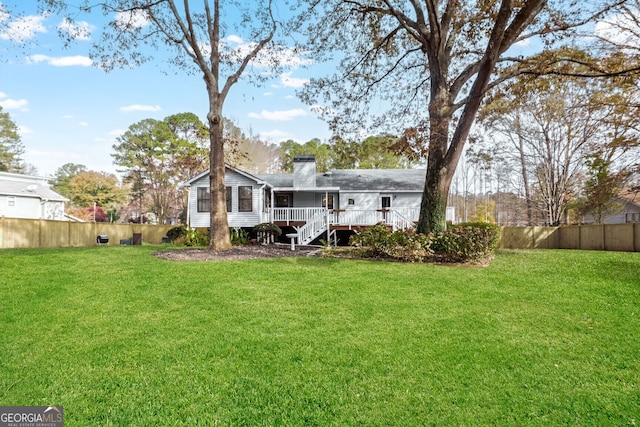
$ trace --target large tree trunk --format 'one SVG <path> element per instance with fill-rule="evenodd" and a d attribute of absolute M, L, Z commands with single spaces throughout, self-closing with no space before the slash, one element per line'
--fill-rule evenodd
<path fill-rule="evenodd" d="M 425 183 L 421 204 L 420 215 L 417 230 L 420 233 L 438 232 L 446 229 L 446 216 L 447 198 L 451 182 L 451 177 L 443 173 L 446 168 L 443 157 L 436 159 L 430 152 Z"/>
<path fill-rule="evenodd" d="M 213 111 L 208 114 L 208 123 L 210 131 L 210 173 L 209 177 L 210 187 L 210 240 L 209 249 L 217 251 L 230 249 L 231 245 L 226 205 L 225 176 L 224 150 L 223 141 L 223 124 L 220 114 Z"/>
<path fill-rule="evenodd" d="M 425 184 L 422 197 L 419 219 L 416 232 L 427 234 L 431 232 L 438 232 L 446 229 L 446 213 L 447 199 L 453 174 L 449 173 L 450 161 L 446 156 L 449 138 L 449 128 L 451 121 L 451 113 L 449 97 L 443 83 L 443 77 L 433 75 L 431 99 L 429 109 L 429 146 Z"/>

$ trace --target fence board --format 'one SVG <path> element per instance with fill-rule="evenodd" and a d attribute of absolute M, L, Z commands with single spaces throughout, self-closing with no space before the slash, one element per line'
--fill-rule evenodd
<path fill-rule="evenodd" d="M 23 219 L 0 217 L 0 248 L 74 247 L 97 245 L 96 240 L 98 235 L 106 234 L 109 238 L 108 245 L 119 245 L 120 240 L 132 238 L 133 233 L 141 233 L 143 237 L 143 242 L 155 244 L 161 243 L 168 230 L 174 226 L 168 225 L 131 224 L 97 223 L 81 223 L 61 221 L 30 219 Z"/>

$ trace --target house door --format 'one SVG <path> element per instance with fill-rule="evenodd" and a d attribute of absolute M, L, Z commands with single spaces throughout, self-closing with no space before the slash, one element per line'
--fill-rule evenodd
<path fill-rule="evenodd" d="M 387 209 L 391 208 L 391 196 L 381 196 L 381 209 Z"/>
<path fill-rule="evenodd" d="M 388 211 L 391 207 L 391 200 L 392 200 L 391 196 L 381 196 L 381 204 L 382 216 L 384 221 L 387 222 L 388 218 Z"/>

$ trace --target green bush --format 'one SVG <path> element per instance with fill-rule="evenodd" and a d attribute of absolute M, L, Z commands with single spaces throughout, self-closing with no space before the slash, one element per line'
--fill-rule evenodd
<path fill-rule="evenodd" d="M 186 231 L 185 240 L 185 245 L 190 246 L 202 246 L 206 247 L 209 246 L 210 240 L 210 234 L 208 229 L 201 229 L 191 228 Z"/>
<path fill-rule="evenodd" d="M 249 240 L 249 232 L 241 228 L 230 228 L 230 238 L 232 245 L 246 245 Z"/>
<path fill-rule="evenodd" d="M 180 225 L 172 228 L 167 231 L 167 236 L 172 243 L 174 243 L 179 240 L 183 239 L 186 235 L 186 228 L 184 225 Z"/>
<path fill-rule="evenodd" d="M 436 258 L 443 262 L 475 262 L 483 260 L 491 256 L 495 253 L 499 239 L 499 233 L 500 229 L 497 225 L 483 222 L 475 222 L 471 223 L 464 223 L 451 226 L 446 230 L 431 236 L 432 242 L 431 247 L 435 254 Z"/>
<path fill-rule="evenodd" d="M 283 233 L 280 227 L 273 223 L 263 223 L 256 225 L 252 230 L 257 234 L 259 243 L 273 243 L 277 237 L 278 237 Z"/>
<path fill-rule="evenodd" d="M 381 224 L 369 227 L 351 238 L 350 244 L 358 249 L 358 255 L 365 257 L 392 259 L 407 262 L 422 262 L 426 261 L 451 262 L 479 262 L 487 259 L 495 253 L 499 237 L 499 227 L 493 224 L 483 223 L 465 223 L 449 227 L 446 231 L 428 236 L 417 233 L 413 230 L 398 230 L 391 233 L 387 225 Z"/>
<path fill-rule="evenodd" d="M 398 230 L 391 233 L 387 225 L 382 224 L 378 224 L 367 228 L 360 233 L 353 236 L 350 241 L 351 245 L 359 249 L 361 256 L 375 258 L 385 258 L 398 260 L 406 262 L 424 262 L 432 253 L 430 246 L 430 239 L 426 235 L 415 233 L 415 230 Z"/>

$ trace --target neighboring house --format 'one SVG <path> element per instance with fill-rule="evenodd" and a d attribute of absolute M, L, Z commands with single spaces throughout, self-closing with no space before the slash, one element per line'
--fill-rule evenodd
<path fill-rule="evenodd" d="M 55 192 L 48 187 L 47 178 L 10 173 L 0 172 L 0 217 L 58 220 L 68 220 L 64 212 L 65 202 L 69 200 Z"/>
<path fill-rule="evenodd" d="M 320 239 L 328 241 L 340 231 L 347 231 L 374 224 L 384 222 L 396 229 L 412 227 L 418 218 L 426 171 L 417 169 L 337 170 L 317 174 L 315 157 L 310 155 L 299 155 L 294 157 L 294 174 L 249 174 L 227 164 L 225 176 L 229 227 L 251 228 L 260 223 L 271 222 L 281 226 L 285 232 L 291 230 L 298 234 L 298 242 L 304 244 Z M 188 221 L 192 228 L 209 227 L 209 172 L 205 171 L 186 182 L 185 186 L 190 187 Z M 453 219 L 453 208 L 447 208 L 447 220 Z"/>
<path fill-rule="evenodd" d="M 614 211 L 604 216 L 601 223 L 608 224 L 621 224 L 635 222 L 640 222 L 640 194 L 628 192 L 616 197 L 615 200 L 617 207 Z M 594 216 L 590 214 L 584 216 L 583 223 L 588 224 L 594 224 L 595 222 Z"/>

